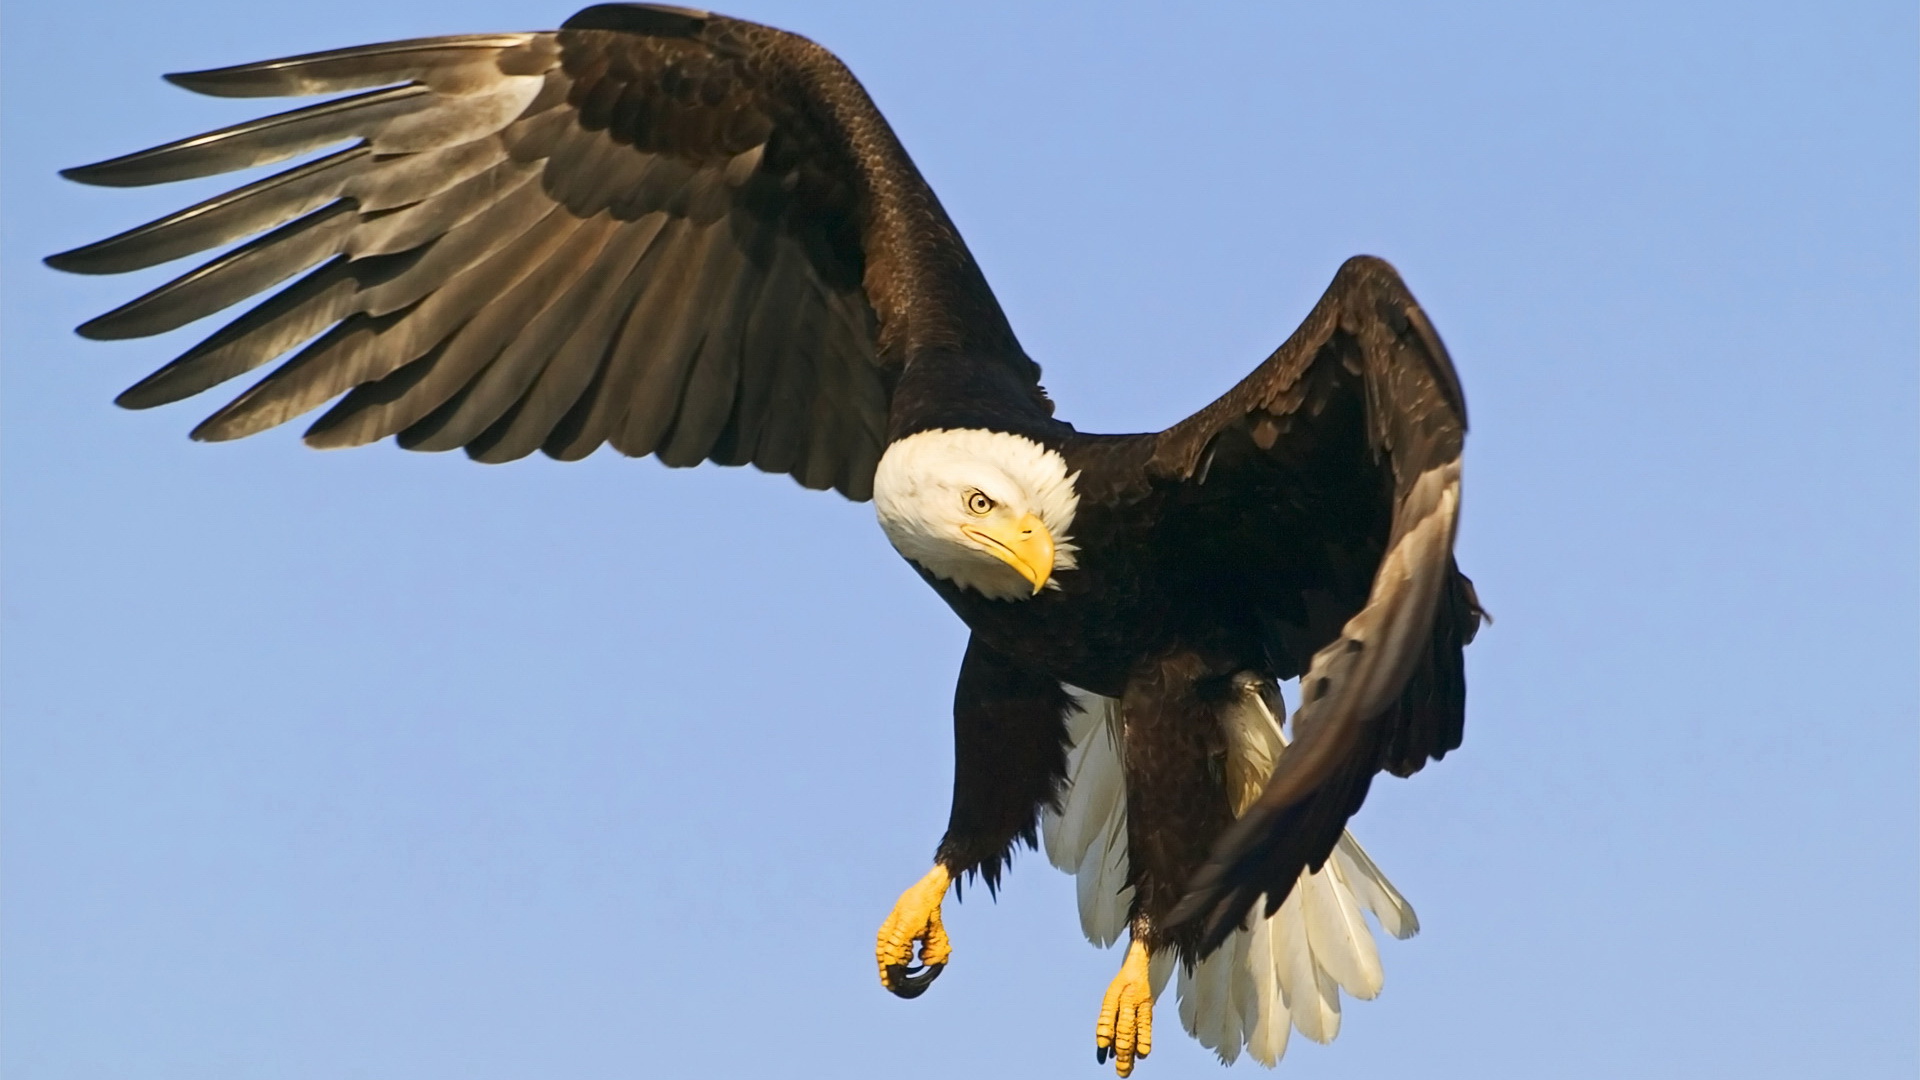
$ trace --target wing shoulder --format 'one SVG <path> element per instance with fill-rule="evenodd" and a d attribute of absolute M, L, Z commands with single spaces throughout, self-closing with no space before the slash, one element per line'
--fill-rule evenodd
<path fill-rule="evenodd" d="M 1465 398 L 1450 358 L 1428 318 L 1393 267 L 1375 256 L 1349 258 L 1301 325 L 1278 349 L 1229 391 L 1187 419 L 1159 434 L 1152 466 L 1157 475 L 1181 480 L 1197 474 L 1210 447 L 1226 431 L 1239 429 L 1264 451 L 1288 453 L 1284 434 L 1304 431 L 1338 393 L 1363 394 L 1369 443 L 1401 469 L 1418 470 L 1423 463 L 1458 455 L 1467 429 Z"/>

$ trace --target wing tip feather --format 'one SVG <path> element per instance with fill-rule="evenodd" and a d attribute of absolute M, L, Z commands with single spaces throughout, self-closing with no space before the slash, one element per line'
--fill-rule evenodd
<path fill-rule="evenodd" d="M 148 336 L 153 332 L 141 333 L 139 326 L 130 326 L 124 316 L 131 303 L 93 318 L 75 327 L 74 333 L 83 338 L 94 341 L 108 341 L 125 340 Z"/>
<path fill-rule="evenodd" d="M 132 187 L 147 186 L 161 181 L 151 180 L 139 175 L 131 175 L 124 169 L 130 160 L 140 155 L 132 154 L 58 170 L 58 175 L 67 180 L 89 186 L 108 187 Z"/>
<path fill-rule="evenodd" d="M 117 407 L 133 411 L 141 411 L 180 400 L 180 396 L 168 396 L 163 389 L 151 384 L 153 380 L 147 379 L 125 389 L 112 400 Z"/>
<path fill-rule="evenodd" d="M 48 267 L 61 272 L 90 275 L 105 275 L 123 272 L 121 267 L 105 264 L 96 257 L 97 252 L 104 244 L 96 242 L 46 256 L 40 261 Z"/>
<path fill-rule="evenodd" d="M 192 441 L 206 443 L 216 443 L 234 441 L 252 432 L 236 432 L 217 414 L 203 421 L 189 432 L 189 437 Z"/>

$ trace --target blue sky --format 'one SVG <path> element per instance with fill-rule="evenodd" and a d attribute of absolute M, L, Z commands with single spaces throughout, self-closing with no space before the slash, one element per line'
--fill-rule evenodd
<path fill-rule="evenodd" d="M 1412 780 L 1380 782 L 1354 829 L 1422 913 L 1419 938 L 1383 944 L 1388 986 L 1327 1049 L 1294 1040 L 1285 1076 L 1911 1077 L 1916 1051 L 1916 343 L 1916 16 L 1910 4 L 1216 4 L 1203 7 L 761 2 L 730 10 L 816 37 L 855 68 L 955 217 L 1067 418 L 1089 431 L 1162 428 L 1221 393 L 1291 331 L 1345 256 L 1370 251 L 1397 264 L 1453 350 L 1472 408 L 1461 560 L 1498 620 L 1470 650 L 1467 745 Z M 68 328 L 155 282 L 57 276 L 36 259 L 169 211 L 211 189 L 85 190 L 53 172 L 258 113 L 264 103 L 193 98 L 158 74 L 403 36 L 555 26 L 571 9 L 500 0 L 264 5 L 191 0 L 173 5 L 9 3 L 0 54 L 4 544 L 3 1065 L 11 1077 L 496 1078 L 669 1075 L 1098 1076 L 1089 1043 L 1099 997 L 1119 960 L 1078 937 L 1070 880 L 1025 854 L 1000 898 L 949 905 L 957 959 L 928 996 L 901 1003 L 875 985 L 871 935 L 897 893 L 924 872 L 948 806 L 948 704 L 964 630 L 886 545 L 869 511 L 751 471 L 665 468 L 611 456 L 495 467 L 383 448 L 314 454 L 289 430 L 215 447 L 184 438 L 215 399 L 135 415 L 110 398 L 194 339 L 86 344 Z M 1166 1017 L 1143 1078 L 1211 1075 L 1212 1064 Z"/>

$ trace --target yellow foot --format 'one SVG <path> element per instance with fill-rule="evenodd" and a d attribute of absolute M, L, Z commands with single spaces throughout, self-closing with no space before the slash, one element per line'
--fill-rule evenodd
<path fill-rule="evenodd" d="M 1147 1057 L 1151 1049 L 1153 994 L 1150 977 L 1148 949 L 1137 939 L 1130 946 L 1120 972 L 1107 989 L 1096 1030 L 1096 1060 L 1104 1065 L 1109 1055 L 1113 1057 L 1117 1074 L 1123 1078 L 1129 1076 L 1136 1060 Z"/>
<path fill-rule="evenodd" d="M 952 880 L 945 866 L 936 865 L 926 876 L 903 893 L 878 932 L 876 950 L 880 979 L 885 989 L 902 998 L 916 998 L 929 987 L 951 957 L 951 946 L 941 920 L 941 905 Z M 918 966 L 914 966 L 915 943 L 919 943 Z"/>

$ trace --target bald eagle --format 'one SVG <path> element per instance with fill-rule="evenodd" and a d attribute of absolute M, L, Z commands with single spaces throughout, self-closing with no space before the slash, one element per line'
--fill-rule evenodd
<path fill-rule="evenodd" d="M 1061 420 L 957 230 L 859 83 L 831 53 L 796 34 L 687 9 L 612 3 L 585 9 L 556 31 L 412 39 L 167 77 L 187 89 L 220 96 L 338 95 L 316 104 L 65 172 L 81 183 L 137 187 L 306 157 L 291 168 L 47 262 L 72 273 L 123 273 L 243 240 L 206 264 L 78 328 L 89 339 L 134 338 L 168 331 L 290 282 L 117 398 L 130 409 L 182 400 L 294 352 L 192 432 L 200 440 L 240 439 L 332 402 L 304 436 L 316 448 L 352 447 L 391 436 L 403 447 L 503 463 L 535 452 L 574 461 L 605 445 L 674 466 L 748 464 L 873 504 L 888 539 L 971 630 L 954 695 L 955 774 L 949 823 L 927 874 L 901 896 L 876 937 L 880 982 L 903 998 L 923 993 L 951 958 L 941 903 L 969 875 L 993 889 L 1022 841 L 1078 876 L 1083 929 L 1102 946 L 1128 935 L 1125 959 L 1098 1011 L 1095 1053 L 1125 1076 L 1151 1049 L 1153 1002 L 1177 970 L 1183 1025 L 1224 1059 L 1278 1060 L 1292 1028 L 1323 1042 L 1338 1030 L 1340 991 L 1370 999 L 1382 980 L 1367 913 L 1402 938 L 1418 927 L 1409 905 L 1344 829 L 1379 771 L 1408 775 L 1462 743 L 1463 653 L 1483 614 L 1453 555 L 1467 412 L 1442 342 L 1391 266 L 1373 257 L 1350 259 L 1292 337 L 1219 400 L 1157 434 L 1088 435 Z M 1300 680 L 1289 730 L 1279 684 Z"/>

